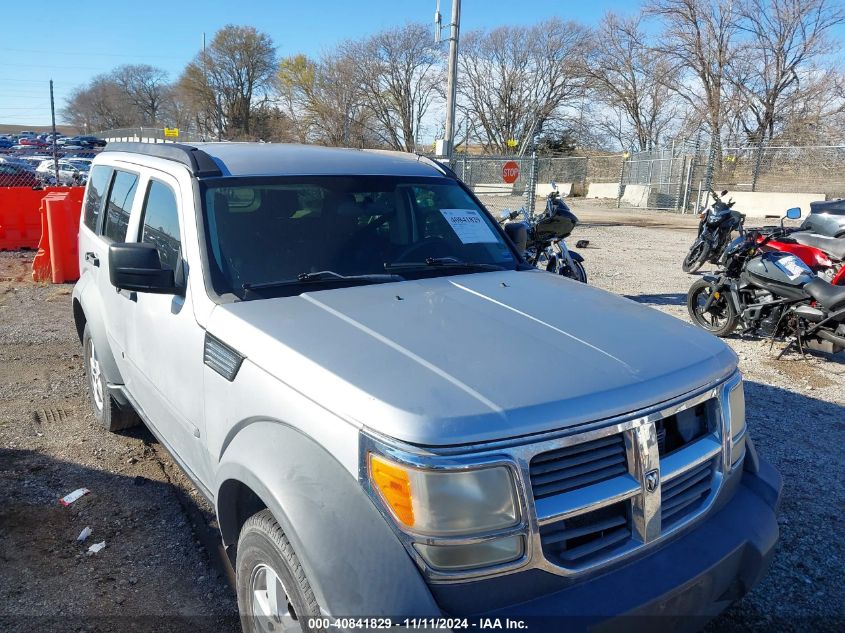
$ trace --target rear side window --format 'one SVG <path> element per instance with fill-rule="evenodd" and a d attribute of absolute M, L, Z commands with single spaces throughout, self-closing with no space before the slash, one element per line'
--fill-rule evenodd
<path fill-rule="evenodd" d="M 107 166 L 99 165 L 93 168 L 88 184 L 84 215 L 84 224 L 91 230 L 96 232 L 98 222 L 103 206 L 103 201 L 113 169 Z"/>
<path fill-rule="evenodd" d="M 177 201 L 174 193 L 167 185 L 152 179 L 147 192 L 143 213 L 143 224 L 141 228 L 141 242 L 156 245 L 162 266 L 166 269 L 176 270 L 180 255 L 181 247 Z"/>
<path fill-rule="evenodd" d="M 107 205 L 103 236 L 117 242 L 123 242 L 126 238 L 129 218 L 138 182 L 138 175 L 116 170 Z"/>

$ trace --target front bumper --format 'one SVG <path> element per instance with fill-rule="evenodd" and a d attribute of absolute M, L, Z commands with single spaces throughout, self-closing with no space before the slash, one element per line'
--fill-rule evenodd
<path fill-rule="evenodd" d="M 577 631 L 670 630 L 674 631 L 697 630 L 757 584 L 768 568 L 779 535 L 776 513 L 781 491 L 781 478 L 772 465 L 747 454 L 744 474 L 731 499 L 712 512 L 704 521 L 643 557 L 584 580 L 574 581 L 536 570 L 491 579 L 453 585 L 432 585 L 432 593 L 443 611 L 451 615 L 473 615 L 524 620 L 530 631 L 564 630 Z"/>

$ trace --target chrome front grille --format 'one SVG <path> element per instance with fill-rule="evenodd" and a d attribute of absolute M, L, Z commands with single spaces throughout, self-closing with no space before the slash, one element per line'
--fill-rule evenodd
<path fill-rule="evenodd" d="M 628 472 L 624 439 L 620 434 L 546 452 L 536 456 L 531 460 L 529 472 L 534 498 L 540 499 L 567 492 L 604 481 Z"/>
<path fill-rule="evenodd" d="M 711 493 L 713 479 L 716 469 L 716 460 L 712 459 L 686 471 L 670 480 L 663 483 L 661 493 L 661 522 L 664 529 L 669 528 L 698 511 Z"/>
<path fill-rule="evenodd" d="M 575 573 L 593 568 L 656 540 L 691 521 L 709 506 L 719 488 L 725 468 L 721 409 L 717 389 L 688 401 L 622 425 L 612 426 L 569 439 L 559 445 L 543 445 L 528 461 L 528 471 L 538 523 L 538 542 L 547 563 L 566 572 Z"/>
<path fill-rule="evenodd" d="M 632 535 L 629 517 L 628 503 L 622 502 L 556 522 L 540 530 L 544 553 L 547 559 L 565 567 L 583 564 L 598 555 L 605 554 L 613 549 L 630 541 Z"/>

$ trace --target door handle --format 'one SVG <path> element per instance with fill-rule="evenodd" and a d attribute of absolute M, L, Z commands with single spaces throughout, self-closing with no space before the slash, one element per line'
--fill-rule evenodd
<path fill-rule="evenodd" d="M 98 268 L 100 263 L 97 255 L 93 252 L 85 252 L 85 261 L 90 263 L 94 266 Z"/>

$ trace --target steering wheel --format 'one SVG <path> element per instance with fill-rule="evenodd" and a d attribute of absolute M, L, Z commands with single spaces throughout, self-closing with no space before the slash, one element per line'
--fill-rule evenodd
<path fill-rule="evenodd" d="M 412 254 L 425 248 L 431 248 L 432 252 L 427 255 L 433 257 L 439 248 L 444 256 L 453 254 L 448 242 L 445 238 L 437 236 L 425 237 L 422 241 L 420 241 L 409 245 L 403 248 L 394 258 L 394 263 L 400 263 L 407 259 Z"/>

